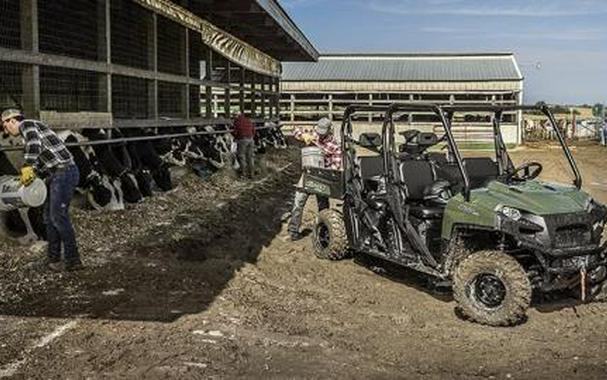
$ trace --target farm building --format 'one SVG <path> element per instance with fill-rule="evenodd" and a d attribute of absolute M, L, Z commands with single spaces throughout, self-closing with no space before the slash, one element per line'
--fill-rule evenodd
<path fill-rule="evenodd" d="M 339 122 L 346 106 L 352 104 L 383 105 L 401 101 L 426 102 L 445 104 L 460 104 L 481 103 L 501 105 L 522 104 L 523 94 L 523 78 L 513 54 L 507 53 L 492 54 L 386 54 L 376 55 L 356 54 L 322 55 L 317 62 L 293 62 L 284 64 L 281 85 L 281 118 L 286 125 L 301 125 L 311 124 L 320 117 L 327 116 Z M 492 141 L 490 121 L 481 115 L 468 115 L 454 119 L 454 132 L 463 139 L 471 141 Z M 511 144 L 521 143 L 521 115 L 517 113 L 506 113 L 502 122 L 505 141 Z M 433 129 L 432 121 L 425 114 L 409 114 L 406 119 L 409 125 L 419 129 Z M 383 119 L 380 114 L 364 114 L 358 117 L 361 122 L 378 123 Z"/>
<path fill-rule="evenodd" d="M 55 127 L 127 127 L 223 124 L 239 110 L 250 112 L 259 120 L 277 119 L 281 60 L 314 61 L 318 53 L 276 0 L 226 0 L 180 1 L 156 0 L 1 0 L 0 5 L 0 107 L 21 105 L 29 117 L 39 118 Z"/>

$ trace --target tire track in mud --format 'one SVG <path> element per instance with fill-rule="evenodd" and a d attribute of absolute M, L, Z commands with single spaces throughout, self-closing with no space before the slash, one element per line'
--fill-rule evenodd
<path fill-rule="evenodd" d="M 38 350 L 45 348 L 53 342 L 65 334 L 70 330 L 75 328 L 79 322 L 76 321 L 71 321 L 57 327 L 50 333 L 41 337 L 31 346 L 26 348 L 21 352 L 19 354 L 18 358 L 6 364 L 0 364 L 0 378 L 5 378 L 12 377 L 19 373 L 19 370 L 28 363 L 29 357 L 34 354 Z"/>
<path fill-rule="evenodd" d="M 135 236 L 121 236 L 115 224 L 109 226 L 118 236 L 106 246 L 84 253 L 86 269 L 78 273 L 54 274 L 32 267 L 29 261 L 19 262 L 26 268 L 14 268 L 15 277 L 1 279 L 18 285 L 19 279 L 45 285 L 33 288 L 15 286 L 14 290 L 21 291 L 19 303 L 0 303 L 0 311 L 8 321 L 30 320 L 34 331 L 48 318 L 62 318 L 105 319 L 123 321 L 169 322 L 188 314 L 198 313 L 206 309 L 244 263 L 255 262 L 264 242 L 272 238 L 280 228 L 280 209 L 274 206 L 283 203 L 291 196 L 291 185 L 298 174 L 296 169 L 284 164 L 266 169 L 267 175 L 257 182 L 234 182 L 231 176 L 217 176 L 210 185 L 195 179 L 195 185 L 185 183 L 177 193 L 156 196 L 154 212 L 147 221 L 161 221 L 155 225 L 138 230 Z M 119 227 L 129 222 L 122 219 L 135 209 L 113 215 L 88 214 L 80 217 L 88 218 L 85 225 L 95 228 L 96 218 L 105 223 L 113 218 Z M 23 347 L 31 334 L 14 334 L 8 329 L 0 329 L 0 341 L 11 347 Z M 18 350 L 0 348 L 0 363 L 9 363 L 20 355 Z M 223 239 L 239 250 L 225 253 L 213 247 Z M 197 186 L 206 191 L 214 185 L 219 189 L 211 198 L 198 195 Z M 164 241 L 151 250 L 147 243 L 158 238 Z M 202 202 L 185 204 L 192 193 Z M 247 232 L 241 236 L 232 236 L 239 230 Z M 145 205 L 135 205 L 134 209 L 149 208 Z M 173 210 L 162 204 L 172 205 Z M 256 223 L 254 216 L 260 216 Z"/>

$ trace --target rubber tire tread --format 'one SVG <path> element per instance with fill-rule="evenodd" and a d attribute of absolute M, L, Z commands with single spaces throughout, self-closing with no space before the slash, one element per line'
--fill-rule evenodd
<path fill-rule="evenodd" d="M 313 242 L 313 249 L 316 256 L 323 259 L 334 260 L 340 260 L 348 257 L 350 253 L 348 249 L 348 242 L 346 229 L 343 216 L 339 211 L 332 209 L 326 209 L 319 212 L 314 229 Z M 317 232 L 320 224 L 323 224 L 327 226 L 329 234 L 329 243 L 327 247 L 323 249 L 317 244 Z"/>
<path fill-rule="evenodd" d="M 530 281 L 524 269 L 513 257 L 498 251 L 478 251 L 461 260 L 455 269 L 453 277 L 453 294 L 459 308 L 463 315 L 478 323 L 493 326 L 510 326 L 521 322 L 526 316 L 526 312 L 531 303 L 532 291 Z M 467 283 L 481 273 L 490 273 L 496 275 L 505 285 L 507 292 L 505 299 L 501 306 L 493 310 L 480 307 L 469 297 L 466 291 Z"/>

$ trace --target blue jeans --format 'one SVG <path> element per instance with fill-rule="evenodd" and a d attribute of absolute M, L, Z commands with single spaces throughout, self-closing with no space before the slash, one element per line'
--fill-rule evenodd
<path fill-rule="evenodd" d="M 71 165 L 67 167 L 55 170 L 47 179 L 48 193 L 44 208 L 44 221 L 46 225 L 48 245 L 48 257 L 50 261 L 55 262 L 61 260 L 61 247 L 63 243 L 64 257 L 66 262 L 72 262 L 80 260 L 76 242 L 74 230 L 71 223 L 69 215 L 69 206 L 76 187 L 79 181 L 79 171 L 76 165 Z"/>
<path fill-rule="evenodd" d="M 240 139 L 236 140 L 237 148 L 237 156 L 238 162 L 240 166 L 240 171 L 242 175 L 246 175 L 250 177 L 254 176 L 254 159 L 255 147 L 253 139 Z"/>
<path fill-rule="evenodd" d="M 304 191 L 298 189 L 295 193 L 292 211 L 291 212 L 291 218 L 288 225 L 287 229 L 289 233 L 294 234 L 298 233 L 302 222 L 303 214 L 306 203 L 310 195 Z M 319 212 L 325 209 L 329 209 L 329 200 L 327 197 L 316 195 L 317 203 Z"/>

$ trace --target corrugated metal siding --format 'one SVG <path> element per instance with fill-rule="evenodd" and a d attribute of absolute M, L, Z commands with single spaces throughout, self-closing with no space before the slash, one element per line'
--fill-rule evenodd
<path fill-rule="evenodd" d="M 451 57 L 447 59 L 438 57 L 430 57 L 403 59 L 380 58 L 375 60 L 367 58 L 363 59 L 350 58 L 346 59 L 332 58 L 322 58 L 317 62 L 284 62 L 282 81 L 444 81 L 487 81 L 522 80 L 511 56 L 497 56 L 493 57 L 474 58 L 470 57 L 462 58 Z"/>

